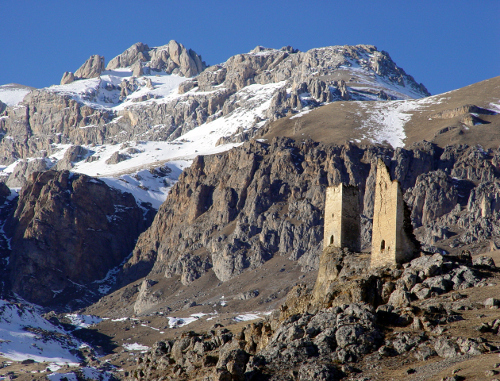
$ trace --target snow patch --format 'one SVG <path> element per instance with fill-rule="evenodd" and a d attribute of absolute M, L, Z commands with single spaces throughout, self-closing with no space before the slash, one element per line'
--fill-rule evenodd
<path fill-rule="evenodd" d="M 0 101 L 11 107 L 16 105 L 23 101 L 24 97 L 32 90 L 22 85 L 10 84 L 0 86 Z"/>
<path fill-rule="evenodd" d="M 262 318 L 261 317 L 260 314 L 252 313 L 248 313 L 246 314 L 242 314 L 235 317 L 234 320 L 238 322 L 247 321 L 258 319 Z"/>
<path fill-rule="evenodd" d="M 68 314 L 67 314 L 65 316 L 69 319 L 73 325 L 79 328 L 87 328 L 93 325 L 100 323 L 103 319 L 99 317 L 91 315 Z"/>
<path fill-rule="evenodd" d="M 124 349 L 134 351 L 145 351 L 149 350 L 149 348 L 148 346 L 136 343 L 131 343 L 133 344 L 124 344 L 123 347 Z"/>

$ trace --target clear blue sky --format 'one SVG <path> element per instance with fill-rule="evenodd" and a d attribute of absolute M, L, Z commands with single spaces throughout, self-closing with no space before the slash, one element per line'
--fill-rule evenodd
<path fill-rule="evenodd" d="M 173 39 L 196 51 L 209 65 L 223 62 L 232 55 L 249 51 L 258 45 L 277 48 L 288 44 L 303 51 L 316 47 L 349 44 L 371 44 L 389 52 L 395 62 L 435 94 L 465 86 L 500 74 L 500 0 L 425 0 L 409 1 L 397 0 L 379 1 L 375 0 L 313 1 L 280 0 L 268 1 L 172 1 L 50 0 L 44 1 L 0 0 L 0 84 L 19 83 L 36 87 L 43 87 L 58 83 L 64 71 L 74 71 L 92 54 L 104 55 L 107 62 L 133 44 L 140 41 L 152 46 L 162 45 Z"/>

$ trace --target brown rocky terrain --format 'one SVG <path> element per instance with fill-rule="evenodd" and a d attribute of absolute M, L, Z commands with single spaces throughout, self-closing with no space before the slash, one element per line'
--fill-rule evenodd
<path fill-rule="evenodd" d="M 481 380 L 497 374 L 495 359 L 500 341 L 496 335 L 499 323 L 497 310 L 500 300 L 490 297 L 498 287 L 499 274 L 491 257 L 479 256 L 473 258 L 467 253 L 457 255 L 423 254 L 401 268 L 367 270 L 367 256 L 342 251 L 326 250 L 323 254 L 326 261 L 334 261 L 339 271 L 338 275 L 323 292 L 324 299 L 314 301 L 310 283 L 298 285 L 289 294 L 281 308 L 264 320 L 241 328 L 230 323 L 227 328 L 216 324 L 205 331 L 184 333 L 173 340 L 166 340 L 156 343 L 150 352 L 138 359 L 136 368 L 130 371 L 130 379 L 202 379 L 229 380 L 233 379 L 306 380 L 317 378 L 325 380 L 350 379 L 391 380 L 406 377 L 412 380 L 439 380 L 447 375 L 458 379 Z M 372 279 L 373 286 L 366 286 L 363 279 Z"/>

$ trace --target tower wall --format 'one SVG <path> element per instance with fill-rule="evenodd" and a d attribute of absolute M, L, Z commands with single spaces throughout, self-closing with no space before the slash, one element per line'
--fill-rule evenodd
<path fill-rule="evenodd" d="M 375 267 L 390 266 L 399 263 L 404 263 L 412 259 L 416 248 L 415 240 L 411 231 L 411 225 L 408 213 L 405 213 L 405 205 L 401 188 L 397 181 L 391 181 L 390 175 L 388 169 L 380 158 L 377 165 L 377 172 L 373 221 L 372 238 L 371 267 Z"/>
<path fill-rule="evenodd" d="M 341 248 L 346 247 L 353 251 L 360 251 L 360 226 L 359 203 L 359 192 L 357 187 L 341 185 L 332 187 L 328 187 L 326 191 L 324 225 L 324 242 L 323 247 L 325 248 L 331 245 Z"/>

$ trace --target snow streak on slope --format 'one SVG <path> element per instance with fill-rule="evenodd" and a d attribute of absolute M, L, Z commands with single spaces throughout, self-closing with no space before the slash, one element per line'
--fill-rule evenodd
<path fill-rule="evenodd" d="M 371 103 L 368 117 L 362 123 L 362 127 L 366 129 L 366 133 L 365 137 L 374 143 L 388 143 L 394 148 L 404 146 L 404 141 L 406 137 L 404 130 L 405 123 L 409 121 L 411 116 L 408 112 L 418 109 L 418 105 L 410 101 L 393 101 L 391 102 L 383 102 Z M 367 104 L 360 103 L 360 107 L 367 108 Z"/>
<path fill-rule="evenodd" d="M 358 102 L 359 107 L 365 111 L 366 115 L 362 120 L 360 128 L 364 130 L 364 134 L 363 138 L 367 139 L 376 144 L 388 143 L 394 148 L 403 147 L 405 142 L 406 136 L 404 126 L 412 117 L 412 112 L 420 110 L 424 107 L 437 104 L 441 102 L 443 98 L 439 98 L 439 96 L 435 96 L 417 100 L 365 102 Z"/>
<path fill-rule="evenodd" d="M 20 361 L 28 359 L 32 359 L 38 362 L 51 362 L 62 365 L 68 363 L 76 366 L 80 360 L 70 351 L 78 348 L 82 345 L 60 328 L 55 326 L 41 316 L 41 312 L 35 306 L 24 304 L 15 304 L 0 300 L 0 355 L 15 361 Z"/>

